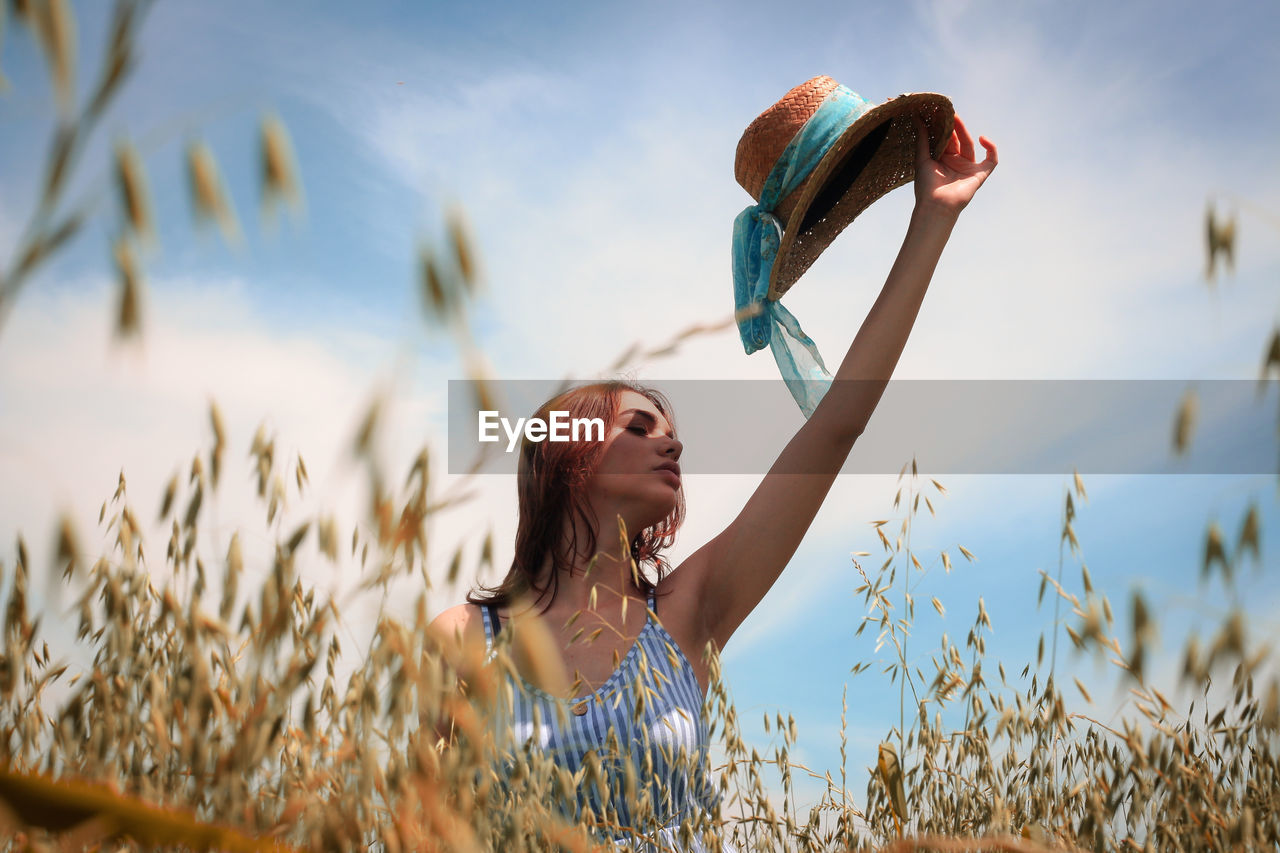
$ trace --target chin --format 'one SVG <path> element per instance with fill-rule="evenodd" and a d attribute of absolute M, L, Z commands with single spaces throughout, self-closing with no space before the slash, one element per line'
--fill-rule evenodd
<path fill-rule="evenodd" d="M 667 518 L 675 511 L 677 504 L 675 497 L 678 493 L 672 493 L 672 496 L 654 507 L 651 512 L 646 514 L 647 520 L 644 527 L 646 529 L 660 523 Z"/>

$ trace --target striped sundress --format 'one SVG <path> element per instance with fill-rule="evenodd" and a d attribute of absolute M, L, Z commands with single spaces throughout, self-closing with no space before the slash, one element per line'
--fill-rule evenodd
<path fill-rule="evenodd" d="M 700 835 L 719 803 L 719 794 L 709 775 L 708 726 L 702 691 L 686 656 L 657 619 L 655 597 L 650 593 L 645 627 L 617 669 L 596 692 L 573 700 L 556 697 L 514 674 L 507 679 L 509 702 L 500 702 L 496 723 L 503 738 L 509 737 L 504 770 L 515 768 L 515 755 L 548 757 L 559 768 L 575 794 L 573 802 L 566 796 L 558 805 L 563 816 L 592 824 L 597 837 L 611 840 L 623 850 L 709 852 Z M 482 607 L 488 656 L 492 658 L 499 621 L 495 607 Z"/>

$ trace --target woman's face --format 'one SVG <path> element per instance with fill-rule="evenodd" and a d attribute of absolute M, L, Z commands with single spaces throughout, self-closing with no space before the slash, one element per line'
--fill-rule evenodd
<path fill-rule="evenodd" d="M 620 513 L 635 533 L 659 522 L 674 510 L 682 484 L 678 462 L 683 448 L 666 419 L 648 397 L 626 389 L 620 396 L 618 412 L 605 436 L 605 450 L 588 485 L 594 503 L 599 509 Z"/>

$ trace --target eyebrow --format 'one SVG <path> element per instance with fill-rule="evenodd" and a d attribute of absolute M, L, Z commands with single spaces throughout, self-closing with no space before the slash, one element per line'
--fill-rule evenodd
<path fill-rule="evenodd" d="M 658 419 L 651 413 L 641 409 L 633 408 L 619 412 L 619 419 L 628 415 L 632 415 L 643 419 L 651 425 L 656 425 Z M 674 437 L 674 431 L 670 429 L 670 425 L 668 423 L 668 437 Z"/>

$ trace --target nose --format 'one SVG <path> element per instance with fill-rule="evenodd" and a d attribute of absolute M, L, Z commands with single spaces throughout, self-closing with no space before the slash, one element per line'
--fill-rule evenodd
<path fill-rule="evenodd" d="M 683 444 L 677 439 L 671 438 L 668 445 L 663 449 L 663 455 L 667 455 L 671 456 L 673 460 L 678 461 L 683 451 Z"/>

